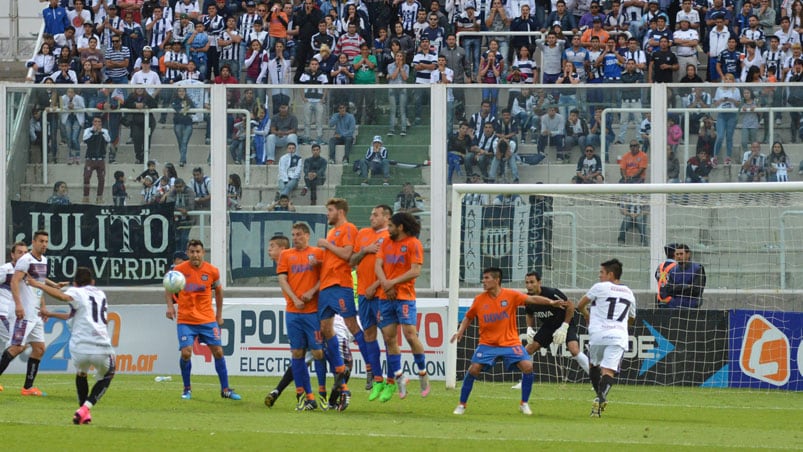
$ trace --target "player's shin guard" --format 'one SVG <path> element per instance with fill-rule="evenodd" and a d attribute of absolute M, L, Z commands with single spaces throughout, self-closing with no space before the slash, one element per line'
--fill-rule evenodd
<path fill-rule="evenodd" d="M 586 373 L 587 374 L 591 373 L 590 372 L 589 365 L 589 360 L 587 356 L 583 352 L 579 352 L 578 355 L 574 356 L 573 358 Z"/>
<path fill-rule="evenodd" d="M 522 373 L 521 388 L 521 401 L 526 403 L 529 399 L 532 389 L 533 382 L 534 378 L 534 374 L 531 372 L 527 373 Z"/>
<path fill-rule="evenodd" d="M 113 366 L 112 366 L 103 377 L 103 378 L 97 381 L 93 386 L 92 391 L 86 401 L 89 405 L 90 408 L 96 404 L 103 396 L 109 387 L 113 378 L 115 374 L 115 370 Z"/>
<path fill-rule="evenodd" d="M 614 377 L 607 375 L 603 375 L 601 378 L 599 389 L 597 393 L 600 401 L 602 402 L 607 400 L 607 395 L 611 388 L 614 382 Z"/>
<path fill-rule="evenodd" d="M 592 366 L 589 370 L 589 374 L 592 385 L 594 391 L 598 393 L 600 384 L 601 374 L 601 368 L 598 366 Z"/>
<path fill-rule="evenodd" d="M 327 368 L 325 359 L 314 360 L 314 364 L 315 372 L 317 377 L 319 388 L 326 388 L 326 378 Z"/>
<path fill-rule="evenodd" d="M 276 390 L 280 395 L 284 390 L 290 383 L 294 381 L 293 367 L 292 366 L 286 370 L 276 388 Z"/>
<path fill-rule="evenodd" d="M 380 348 L 377 340 L 366 342 L 366 347 L 368 354 L 366 361 L 370 364 L 372 373 L 375 379 L 375 380 L 383 378 L 382 377 L 381 356 Z"/>
<path fill-rule="evenodd" d="M 185 360 L 180 358 L 179 362 L 183 383 L 185 389 L 189 389 L 191 386 L 191 369 L 192 367 L 191 360 Z"/>
<path fill-rule="evenodd" d="M 337 336 L 334 336 L 326 340 L 326 355 L 329 362 L 331 368 L 334 373 L 340 368 L 344 367 L 344 364 L 342 356 L 340 352 Z"/>
<path fill-rule="evenodd" d="M 79 407 L 83 405 L 86 401 L 89 393 L 89 387 L 88 382 L 87 375 L 76 374 L 75 380 L 78 399 Z"/>
<path fill-rule="evenodd" d="M 8 351 L 9 350 L 5 350 L 2 355 L 0 359 L 0 375 L 2 375 L 7 368 L 11 362 L 16 357 L 11 355 Z"/>
<path fill-rule="evenodd" d="M 426 372 L 426 363 L 425 356 L 422 352 L 422 354 L 415 354 L 413 355 L 415 364 L 421 372 Z"/>
<path fill-rule="evenodd" d="M 460 401 L 461 404 L 466 404 L 473 388 L 474 380 L 475 382 L 475 377 L 469 373 L 467 371 L 464 377 L 463 384 L 461 388 Z"/>
<path fill-rule="evenodd" d="M 227 369 L 225 360 L 224 356 L 220 358 L 215 358 L 215 369 L 218 375 L 222 391 L 223 390 L 228 389 L 229 385 Z"/>
<path fill-rule="evenodd" d="M 26 389 L 30 389 L 32 386 L 38 372 L 40 361 L 39 359 L 29 358 L 27 365 L 27 369 L 24 387 Z"/>
<path fill-rule="evenodd" d="M 303 388 L 305 394 L 312 394 L 311 385 L 308 370 L 304 358 L 292 358 L 292 368 L 293 378 L 297 389 L 298 388 Z"/>
<path fill-rule="evenodd" d="M 397 374 L 401 372 L 401 354 L 393 354 L 393 355 L 388 352 L 387 356 L 388 372 L 388 378 L 396 378 Z"/>

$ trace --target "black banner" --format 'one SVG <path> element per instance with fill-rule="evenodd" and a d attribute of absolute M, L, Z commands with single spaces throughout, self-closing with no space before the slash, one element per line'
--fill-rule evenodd
<path fill-rule="evenodd" d="M 635 324 L 630 329 L 629 347 L 621 364 L 618 382 L 622 384 L 648 384 L 698 386 L 703 385 L 719 385 L 714 381 L 727 363 L 727 350 L 728 316 L 726 311 L 658 309 L 638 310 Z M 589 382 L 588 377 L 564 346 L 551 345 L 536 352 L 533 357 L 535 380 L 539 382 Z M 472 322 L 458 351 L 458 379 L 462 379 L 478 342 L 476 322 Z M 518 381 L 521 375 L 517 372 L 503 374 L 501 363 L 497 363 L 484 377 L 487 381 Z M 586 351 L 588 337 L 585 321 L 581 320 L 579 329 L 580 349 Z M 526 331 L 523 310 L 520 310 L 519 326 L 522 333 Z"/>
<path fill-rule="evenodd" d="M 78 266 L 85 266 L 92 270 L 98 285 L 113 285 L 124 286 L 160 283 L 166 269 L 171 264 L 175 246 L 175 230 L 173 218 L 174 203 L 143 206 L 52 205 L 44 203 L 12 201 L 13 242 L 20 241 L 30 244 L 35 231 L 42 229 L 49 232 L 49 244 L 46 255 L 50 261 L 49 278 L 55 281 L 71 281 Z"/>

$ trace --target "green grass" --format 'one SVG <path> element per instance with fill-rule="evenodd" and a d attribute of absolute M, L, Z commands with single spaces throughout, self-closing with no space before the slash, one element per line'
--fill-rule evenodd
<path fill-rule="evenodd" d="M 49 394 L 44 398 L 23 398 L 11 384 L 21 381 L 21 374 L 1 377 L 7 391 L 0 393 L 0 433 L 4 450 L 213 450 L 377 450 L 524 450 L 532 448 L 543 450 L 646 450 L 798 449 L 803 445 L 801 393 L 644 386 L 615 386 L 610 395 L 610 402 L 601 419 L 588 418 L 593 393 L 587 385 L 535 384 L 530 402 L 535 415 L 527 418 L 517 411 L 518 392 L 506 384 L 476 383 L 465 416 L 452 415 L 460 392 L 444 390 L 442 382 L 435 382 L 430 396 L 424 400 L 416 394 L 417 382 L 412 382 L 413 393 L 404 401 L 396 397 L 388 403 L 368 402 L 362 379 L 352 381 L 352 406 L 345 412 L 294 412 L 295 394 L 286 392 L 271 410 L 263 405 L 264 395 L 275 385 L 277 378 L 232 377 L 232 385 L 244 396 L 241 402 L 222 400 L 215 377 L 194 377 L 193 400 L 180 400 L 181 383 L 176 375 L 173 382 L 156 383 L 148 376 L 117 375 L 106 395 L 93 411 L 93 424 L 85 426 L 72 425 L 71 417 L 77 406 L 72 375 L 39 375 L 37 385 Z"/>

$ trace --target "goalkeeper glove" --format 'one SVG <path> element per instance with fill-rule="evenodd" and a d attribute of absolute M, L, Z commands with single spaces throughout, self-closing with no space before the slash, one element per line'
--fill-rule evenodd
<path fill-rule="evenodd" d="M 560 345 L 565 343 L 566 338 L 569 326 L 569 323 L 563 322 L 561 326 L 553 333 L 553 342 Z"/>
<path fill-rule="evenodd" d="M 534 329 L 531 327 L 527 327 L 527 336 L 530 342 L 533 340 L 536 333 Z"/>

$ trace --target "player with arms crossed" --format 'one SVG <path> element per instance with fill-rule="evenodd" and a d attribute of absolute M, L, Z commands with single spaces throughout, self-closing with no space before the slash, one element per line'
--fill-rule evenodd
<path fill-rule="evenodd" d="M 364 332 L 364 337 L 369 356 L 365 356 L 368 378 L 366 384 L 366 390 L 372 390 L 374 382 L 383 382 L 379 345 L 377 339 L 377 326 L 379 319 L 379 301 L 376 297 L 379 284 L 375 270 L 376 254 L 381 246 L 388 238 L 388 222 L 393 210 L 389 205 L 378 205 L 372 209 L 370 217 L 370 226 L 362 229 L 357 234 L 354 251 L 349 262 L 351 266 L 356 267 L 358 304 L 360 322 Z"/>
<path fill-rule="evenodd" d="M 73 286 L 63 291 L 32 278 L 27 281 L 29 285 L 43 291 L 53 298 L 69 303 L 71 309 L 71 313 L 55 313 L 42 309 L 42 315 L 61 318 L 68 321 L 71 332 L 69 349 L 76 372 L 76 389 L 80 408 L 74 413 L 73 420 L 74 424 L 88 424 L 92 420 L 90 411 L 108 389 L 115 374 L 115 354 L 108 331 L 107 320 L 108 308 L 106 294 L 97 288 L 90 269 L 86 267 L 77 267 Z M 90 394 L 87 377 L 91 366 L 97 371 L 96 381 Z"/>
<path fill-rule="evenodd" d="M 223 324 L 222 312 L 223 304 L 223 292 L 218 269 L 204 260 L 205 250 L 201 240 L 193 239 L 188 242 L 187 253 L 190 259 L 178 265 L 173 269 L 183 274 L 186 280 L 185 288 L 177 295 L 178 313 L 174 306 L 172 293 L 164 292 L 167 306 L 166 317 L 177 322 L 177 330 L 180 353 L 180 366 L 184 389 L 181 397 L 186 400 L 191 399 L 191 361 L 193 344 L 197 336 L 199 342 L 207 344 L 214 358 L 216 371 L 221 385 L 221 397 L 234 400 L 240 400 L 241 396 L 229 387 L 227 368 L 223 351 L 219 326 Z M 215 309 L 212 308 L 212 294 L 214 290 Z"/>
<path fill-rule="evenodd" d="M 318 310 L 322 334 L 325 342 L 326 356 L 335 376 L 335 383 L 330 393 L 329 405 L 338 406 L 341 411 L 348 407 L 351 395 L 346 384 L 346 368 L 338 346 L 338 340 L 333 327 L 333 318 L 337 313 L 343 317 L 347 327 L 354 337 L 363 357 L 369 356 L 367 351 L 363 333 L 356 319 L 357 312 L 354 301 L 352 271 L 349 262 L 352 255 L 358 228 L 347 220 L 348 202 L 341 198 L 332 198 L 327 203 L 327 219 L 332 228 L 325 239 L 319 239 L 317 245 L 325 250 L 322 267 Z"/>
<path fill-rule="evenodd" d="M 41 396 L 46 395 L 33 385 L 41 359 L 45 352 L 44 331 L 44 322 L 39 313 L 40 307 L 44 309 L 44 302 L 41 291 L 25 283 L 26 279 L 36 279 L 49 286 L 60 286 L 47 279 L 48 269 L 48 259 L 44 254 L 47 250 L 49 239 L 47 231 L 35 231 L 30 252 L 23 255 L 16 261 L 14 274 L 11 280 L 10 288 L 14 304 L 14 312 L 16 319 L 9 347 L 4 351 L 0 360 L 0 376 L 5 371 L 12 360 L 23 351 L 28 344 L 33 348 L 28 361 L 24 386 L 21 391 L 22 396 Z"/>
<path fill-rule="evenodd" d="M 590 371 L 591 382 L 597 394 L 592 406 L 591 417 L 599 417 L 607 404 L 607 395 L 613 385 L 615 373 L 618 372 L 621 361 L 628 344 L 628 325 L 636 319 L 636 300 L 630 288 L 620 283 L 622 272 L 622 263 L 615 258 L 600 264 L 599 277 L 600 282 L 595 284 L 582 298 L 578 305 L 578 310 L 588 319 Z"/>
<path fill-rule="evenodd" d="M 554 307 L 550 306 L 530 305 L 525 306 L 528 343 L 525 348 L 530 357 L 541 348 L 548 347 L 553 342 L 559 345 L 565 344 L 570 353 L 584 371 L 589 374 L 589 361 L 587 356 L 580 351 L 577 329 L 578 322 L 575 313 L 575 308 L 563 292 L 558 289 L 542 286 L 540 274 L 534 271 L 526 274 L 525 279 L 525 285 L 528 295 L 540 295 L 550 299 L 560 301 L 560 306 Z M 534 328 L 536 324 L 536 318 L 540 320 L 542 325 L 536 332 Z M 521 386 L 521 381 L 511 388 L 518 390 Z"/>
<path fill-rule="evenodd" d="M 292 372 L 296 387 L 296 394 L 305 394 L 305 400 L 297 407 L 299 411 L 314 411 L 318 406 L 311 388 L 310 377 L 305 360 L 305 354 L 308 349 L 312 352 L 319 381 L 325 382 L 326 367 L 324 361 L 318 314 L 318 291 L 320 284 L 320 265 L 323 259 L 323 249 L 309 247 L 310 230 L 307 223 L 294 223 L 291 232 L 293 247 L 281 252 L 277 267 L 278 281 L 286 300 L 286 325 L 292 356 Z M 325 409 L 327 405 L 325 387 L 319 387 L 321 408 Z"/>
<path fill-rule="evenodd" d="M 27 246 L 22 242 L 16 242 L 11 247 L 9 252 L 10 262 L 4 264 L 0 266 L 0 347 L 4 349 L 8 344 L 11 338 L 12 331 L 11 327 L 14 323 L 15 317 L 15 305 L 11 291 L 11 284 L 15 271 L 15 266 L 18 259 L 28 252 Z M 0 392 L 4 389 L 0 386 Z"/>
<path fill-rule="evenodd" d="M 397 339 L 397 332 L 400 324 L 405 338 L 411 348 L 416 365 L 419 370 L 422 397 L 426 397 L 430 390 L 429 377 L 426 370 L 424 348 L 418 336 L 417 326 L 415 281 L 420 274 L 423 263 L 423 247 L 417 237 L 420 231 L 420 225 L 412 214 L 406 213 L 396 213 L 391 218 L 388 227 L 389 240 L 382 242 L 376 257 L 375 270 L 380 286 L 378 292 L 381 317 L 379 323 L 387 351 L 388 378 L 386 383 L 376 382 L 368 401 L 378 398 L 383 402 L 389 401 L 398 386 L 400 398 L 404 399 L 407 395 L 408 377 L 403 374 L 401 363 L 401 352 Z"/>
<path fill-rule="evenodd" d="M 497 359 L 502 359 L 505 368 L 510 371 L 515 365 L 522 371 L 521 399 L 519 409 L 524 415 L 533 415 L 528 403 L 533 384 L 532 362 L 522 347 L 517 331 L 517 312 L 519 306 L 534 304 L 557 307 L 561 302 L 537 295 L 527 295 L 514 290 L 502 288 L 501 283 L 503 274 L 501 268 L 491 267 L 483 270 L 482 283 L 484 292 L 476 297 L 457 330 L 451 338 L 450 342 L 460 341 L 475 317 L 479 325 L 479 345 L 471 359 L 471 364 L 464 377 L 459 404 L 452 413 L 459 415 L 463 415 L 475 380 L 483 370 L 493 365 Z"/>

